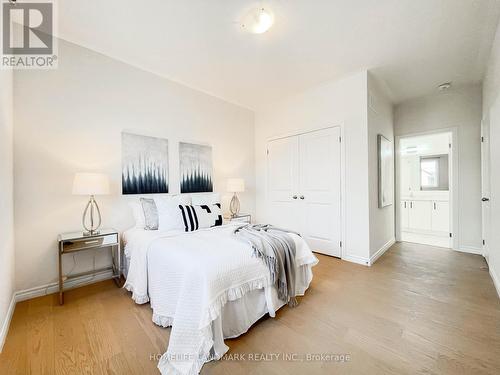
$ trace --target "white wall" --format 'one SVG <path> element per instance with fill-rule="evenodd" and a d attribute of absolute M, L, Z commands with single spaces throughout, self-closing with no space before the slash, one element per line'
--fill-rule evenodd
<path fill-rule="evenodd" d="M 449 91 L 407 101 L 395 106 L 394 118 L 395 135 L 405 135 L 455 127 L 458 129 L 458 153 L 460 166 L 458 191 L 459 197 L 459 229 L 454 231 L 459 237 L 459 248 L 466 251 L 480 252 L 482 244 L 481 220 L 481 172 L 480 149 L 480 135 L 482 96 L 480 85 L 471 85 L 453 89 Z"/>
<path fill-rule="evenodd" d="M 0 73 L 0 352 L 2 349 L 10 320 L 9 313 L 9 307 L 13 296 L 14 288 L 14 225 L 13 192 L 13 118 L 12 85 L 12 71 L 1 70 Z"/>
<path fill-rule="evenodd" d="M 500 26 L 497 30 L 495 40 L 493 44 L 489 63 L 483 85 L 483 118 L 490 117 L 490 147 L 491 153 L 490 157 L 491 185 L 491 222 L 490 233 L 489 256 L 489 265 L 490 273 L 495 283 L 499 297 L 500 295 L 500 194 L 500 94 Z"/>
<path fill-rule="evenodd" d="M 345 212 L 345 235 L 343 239 L 343 258 L 364 263 L 369 259 L 370 238 L 369 229 L 368 148 L 367 115 L 367 72 L 364 71 L 334 82 L 329 82 L 288 98 L 279 103 L 271 103 L 267 109 L 256 113 L 255 147 L 256 159 L 256 187 L 257 219 L 264 222 L 268 220 L 267 204 L 266 146 L 269 138 L 334 126 L 343 126 L 345 154 L 345 188 L 346 194 L 344 198 Z"/>
<path fill-rule="evenodd" d="M 370 257 L 377 256 L 387 249 L 395 240 L 395 208 L 394 204 L 383 208 L 378 208 L 378 134 L 382 134 L 386 138 L 394 144 L 393 110 L 391 101 L 386 94 L 383 84 L 375 79 L 371 74 L 368 74 L 368 147 L 369 195 L 370 229 Z"/>
<path fill-rule="evenodd" d="M 97 171 L 109 174 L 112 181 L 112 195 L 97 198 L 102 207 L 103 225 L 123 230 L 133 224 L 126 201 L 131 198 L 121 196 L 121 130 L 168 138 L 170 150 L 170 184 L 172 194 L 179 191 L 177 142 L 183 140 L 212 144 L 216 190 L 225 193 L 226 178 L 241 177 L 246 180 L 247 192 L 241 195 L 242 212 L 254 213 L 255 168 L 254 163 L 254 114 L 247 110 L 185 87 L 76 45 L 59 41 L 59 68 L 52 71 L 16 71 L 14 81 L 15 143 L 16 288 L 20 290 L 54 282 L 57 278 L 57 254 L 56 239 L 58 233 L 81 229 L 81 216 L 87 197 L 71 196 L 73 174 L 79 171 Z M 92 267 L 92 253 L 78 255 L 75 273 Z M 110 260 L 104 255 L 97 258 L 97 267 Z M 71 257 L 67 257 L 65 267 L 68 271 L 74 266 Z"/>

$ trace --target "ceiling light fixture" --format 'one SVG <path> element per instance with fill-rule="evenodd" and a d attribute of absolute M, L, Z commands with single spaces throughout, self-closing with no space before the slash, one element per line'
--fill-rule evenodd
<path fill-rule="evenodd" d="M 264 33 L 269 30 L 272 26 L 274 22 L 274 15 L 268 10 L 264 8 L 258 8 L 250 11 L 244 16 L 241 25 L 242 28 L 252 33 L 256 34 L 260 34 Z"/>

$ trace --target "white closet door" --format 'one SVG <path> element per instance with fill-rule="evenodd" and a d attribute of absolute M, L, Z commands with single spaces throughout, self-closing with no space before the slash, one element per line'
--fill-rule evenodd
<path fill-rule="evenodd" d="M 298 164 L 299 146 L 298 136 L 273 140 L 268 143 L 268 194 L 270 207 L 268 207 L 270 223 L 274 225 L 300 232 L 300 226 L 298 208 L 298 174 L 299 168 Z"/>
<path fill-rule="evenodd" d="M 488 114 L 483 120 L 481 124 L 481 131 L 482 135 L 481 150 L 482 181 L 482 221 L 483 255 L 488 263 L 489 262 L 491 227 L 491 203 L 490 205 L 491 192 L 490 175 L 491 177 L 490 164 L 490 157 L 491 153 L 490 148 L 490 120 Z"/>
<path fill-rule="evenodd" d="M 300 135 L 299 140 L 299 171 L 299 202 L 301 206 L 300 214 L 302 234 L 312 250 L 329 255 L 341 257 L 340 243 L 341 239 L 341 185 L 340 181 L 341 167 L 340 128 L 336 127 Z"/>

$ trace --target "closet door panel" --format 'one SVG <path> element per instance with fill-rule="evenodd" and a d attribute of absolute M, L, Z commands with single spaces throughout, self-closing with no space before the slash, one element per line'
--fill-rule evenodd
<path fill-rule="evenodd" d="M 309 241 L 319 240 L 326 241 L 330 241 L 331 237 L 331 222 L 328 220 L 304 220 L 303 229 L 303 233 Z M 331 209 L 329 205 L 319 204 L 304 204 L 302 208 L 306 211 L 302 214 L 304 218 L 324 218 L 329 216 Z"/>
<path fill-rule="evenodd" d="M 335 256 L 341 256 L 340 242 L 341 238 L 341 185 L 340 181 L 341 167 L 340 128 L 336 127 L 304 134 L 299 137 L 299 203 L 302 207 L 301 210 L 302 234 L 313 250 L 322 253 Z"/>
<path fill-rule="evenodd" d="M 298 176 L 299 170 L 298 161 L 299 145 L 298 136 L 273 140 L 268 143 L 268 178 L 269 218 L 271 224 L 297 231 L 301 231 L 298 210 Z"/>

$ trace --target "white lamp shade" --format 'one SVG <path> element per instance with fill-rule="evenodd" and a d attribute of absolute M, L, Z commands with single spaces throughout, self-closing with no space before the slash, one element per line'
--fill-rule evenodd
<path fill-rule="evenodd" d="M 243 192 L 245 191 L 245 182 L 243 179 L 239 178 L 231 178 L 233 179 L 228 179 L 227 184 L 227 191 L 230 192 L 234 193 Z"/>
<path fill-rule="evenodd" d="M 109 179 L 107 175 L 99 173 L 76 173 L 74 179 L 72 195 L 105 195 L 109 194 Z"/>

